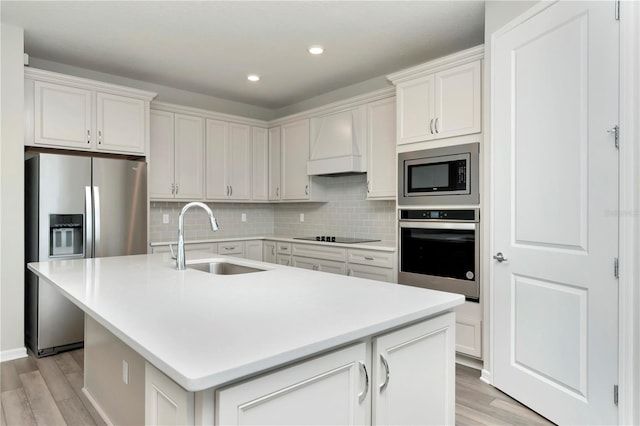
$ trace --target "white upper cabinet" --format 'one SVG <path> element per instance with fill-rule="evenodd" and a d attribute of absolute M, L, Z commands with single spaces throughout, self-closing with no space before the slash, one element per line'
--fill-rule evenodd
<path fill-rule="evenodd" d="M 88 90 L 54 84 L 35 81 L 35 126 L 34 143 L 40 145 L 48 145 L 64 147 L 74 147 L 82 149 L 90 149 L 92 140 L 91 130 L 92 126 L 91 106 L 92 92 Z"/>
<path fill-rule="evenodd" d="M 368 129 L 367 133 L 368 137 L 367 199 L 395 199 L 397 189 L 396 178 L 396 98 L 392 97 L 367 104 Z"/>
<path fill-rule="evenodd" d="M 307 162 L 309 158 L 309 119 L 305 119 L 286 124 L 281 127 L 281 200 L 306 200 L 310 198 L 311 190 L 311 181 L 307 173 Z"/>
<path fill-rule="evenodd" d="M 281 196 L 281 127 L 275 127 L 269 129 L 268 133 L 269 157 L 268 183 L 269 187 L 268 199 L 272 201 L 280 200 Z"/>
<path fill-rule="evenodd" d="M 151 199 L 202 199 L 204 194 L 203 188 L 204 128 L 203 118 L 163 111 L 151 110 L 151 137 L 149 167 L 149 195 Z"/>
<path fill-rule="evenodd" d="M 91 151 L 145 155 L 149 136 L 149 104 L 156 94 L 35 69 L 27 68 L 25 72 L 25 103 L 26 111 L 25 144 L 29 145 Z"/>
<path fill-rule="evenodd" d="M 206 199 L 221 200 L 229 199 L 248 200 L 251 196 L 251 130 L 250 126 L 209 119 L 206 119 Z"/>
<path fill-rule="evenodd" d="M 97 127 L 98 149 L 123 152 L 143 153 L 145 146 L 145 101 L 112 94 L 97 93 Z"/>
<path fill-rule="evenodd" d="M 483 46 L 473 48 L 386 76 L 396 85 L 397 119 L 397 143 L 402 144 L 467 135 L 481 132 L 482 84 L 482 68 Z"/>
<path fill-rule="evenodd" d="M 481 61 L 476 61 L 471 63 L 455 67 L 435 74 L 435 112 L 434 129 L 436 138 L 444 138 L 481 132 L 481 86 L 482 82 L 481 75 Z"/>
<path fill-rule="evenodd" d="M 264 128 L 253 127 L 252 130 L 252 190 L 251 192 L 253 200 L 258 200 L 265 201 L 269 199 L 269 149 L 268 130 Z"/>

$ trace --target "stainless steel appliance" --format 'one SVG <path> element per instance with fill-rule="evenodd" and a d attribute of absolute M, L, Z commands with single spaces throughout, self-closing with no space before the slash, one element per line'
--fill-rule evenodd
<path fill-rule="evenodd" d="M 449 210 L 400 210 L 399 231 L 399 261 L 398 282 L 402 284 L 463 294 L 468 300 L 479 301 L 479 209 L 453 209 Z"/>
<path fill-rule="evenodd" d="M 408 152 L 398 154 L 398 205 L 403 206 L 416 206 L 479 205 L 479 143 L 461 145 Z"/>
<path fill-rule="evenodd" d="M 331 236 L 309 236 L 305 237 L 294 237 L 294 239 L 312 241 L 332 242 L 336 243 L 351 244 L 381 241 L 376 239 L 356 238 L 341 237 Z"/>
<path fill-rule="evenodd" d="M 134 160 L 40 153 L 30 155 L 25 164 L 25 245 L 27 262 L 47 260 L 100 257 L 147 253 L 147 203 L 146 162 Z M 27 346 L 39 357 L 83 346 L 84 318 L 82 311 L 30 271 L 25 271 L 25 338 Z"/>

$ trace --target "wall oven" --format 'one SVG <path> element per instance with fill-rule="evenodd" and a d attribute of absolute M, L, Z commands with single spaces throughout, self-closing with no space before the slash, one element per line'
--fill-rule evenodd
<path fill-rule="evenodd" d="M 449 209 L 445 210 L 400 210 L 399 231 L 399 261 L 398 282 L 402 284 L 463 294 L 469 301 L 479 301 L 479 209 Z"/>
<path fill-rule="evenodd" d="M 403 206 L 458 205 L 479 205 L 479 199 L 478 179 L 479 173 L 479 143 L 467 144 L 402 153 L 398 155 L 398 205 Z"/>

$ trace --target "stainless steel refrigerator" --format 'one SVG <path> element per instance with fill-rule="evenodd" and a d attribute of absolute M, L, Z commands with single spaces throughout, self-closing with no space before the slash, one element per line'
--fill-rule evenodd
<path fill-rule="evenodd" d="M 145 162 L 125 159 L 39 153 L 28 155 L 25 166 L 25 245 L 27 262 L 140 254 L 147 252 L 147 190 Z M 84 336 L 84 316 L 82 311 L 44 281 L 40 281 L 30 270 L 25 271 L 25 342 L 37 357 L 49 355 L 83 346 Z"/>

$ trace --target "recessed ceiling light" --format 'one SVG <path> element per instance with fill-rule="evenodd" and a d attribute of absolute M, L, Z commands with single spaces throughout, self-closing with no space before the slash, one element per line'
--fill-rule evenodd
<path fill-rule="evenodd" d="M 324 51 L 324 49 L 320 46 L 312 46 L 308 49 L 309 53 L 310 53 L 314 55 L 319 55 L 323 53 Z"/>
<path fill-rule="evenodd" d="M 247 76 L 247 79 L 252 82 L 256 82 L 260 80 L 260 77 L 258 75 L 254 74 L 251 74 Z"/>

